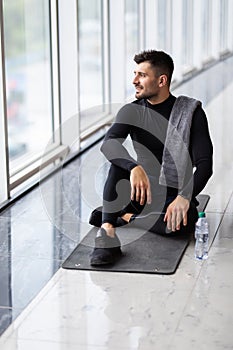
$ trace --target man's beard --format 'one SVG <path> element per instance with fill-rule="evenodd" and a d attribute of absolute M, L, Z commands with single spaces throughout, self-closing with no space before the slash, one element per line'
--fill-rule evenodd
<path fill-rule="evenodd" d="M 152 93 L 154 94 L 146 93 L 142 93 L 139 95 L 138 96 L 136 92 L 135 97 L 137 99 L 145 99 L 150 100 L 150 99 L 158 96 L 158 94 Z"/>

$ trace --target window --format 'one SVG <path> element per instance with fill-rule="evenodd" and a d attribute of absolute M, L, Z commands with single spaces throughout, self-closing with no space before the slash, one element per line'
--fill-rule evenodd
<path fill-rule="evenodd" d="M 0 181 L 1 185 L 0 188 L 0 204 L 8 199 L 8 194 L 9 196 L 8 189 L 8 177 L 9 179 L 8 172 L 7 160 L 6 145 L 6 127 L 5 108 L 6 110 L 5 101 L 5 90 L 4 67 L 4 59 L 2 59 L 3 55 L 1 41 L 0 42 L 0 82 L 3 84 L 0 84 L 0 170 L 1 168 L 0 175 Z M 2 36 L 2 28 L 1 26 L 0 33 Z M 1 21 L 0 24 L 2 23 Z"/>
<path fill-rule="evenodd" d="M 183 52 L 183 56 L 182 54 L 183 61 L 182 63 L 184 68 L 184 72 L 192 67 L 193 63 L 193 0 L 183 0 Z"/>
<path fill-rule="evenodd" d="M 101 0 L 78 0 L 78 22 L 79 44 L 79 72 L 80 100 L 79 99 L 81 116 L 80 124 L 81 132 L 94 125 L 100 120 L 104 111 L 105 96 L 104 83 L 104 65 L 103 52 L 104 48 L 103 37 L 103 5 Z"/>
<path fill-rule="evenodd" d="M 227 31 L 228 25 L 228 4 L 227 0 L 221 0 L 220 3 L 220 48 L 221 52 L 223 52 L 228 49 L 228 29 Z"/>
<path fill-rule="evenodd" d="M 204 61 L 208 61 L 210 59 L 211 53 L 211 4 L 210 0 L 204 0 L 206 1 L 202 2 L 202 11 L 203 11 L 202 16 L 202 20 L 203 40 L 202 45 L 203 55 Z"/>
<path fill-rule="evenodd" d="M 54 131 L 52 88 L 51 59 L 50 18 L 50 2 L 46 0 L 3 0 L 4 29 L 5 57 L 6 79 L 7 109 L 9 159 L 10 176 L 14 175 L 30 164 L 41 156 L 49 140 L 55 141 L 52 136 Z"/>
<path fill-rule="evenodd" d="M 166 41 L 168 33 L 167 32 L 168 28 L 168 24 L 167 15 L 168 15 L 167 8 L 167 1 L 162 0 L 158 0 L 157 18 L 157 22 L 156 20 L 158 34 L 157 35 L 158 49 L 166 50 L 167 40 Z"/>
<path fill-rule="evenodd" d="M 139 45 L 139 25 L 138 12 L 139 14 L 138 7 L 138 0 L 125 0 L 125 53 L 126 75 L 125 73 L 126 98 L 134 93 L 134 88 L 132 83 L 133 77 L 134 66 L 135 64 L 133 60 L 135 53 L 137 53 Z"/>

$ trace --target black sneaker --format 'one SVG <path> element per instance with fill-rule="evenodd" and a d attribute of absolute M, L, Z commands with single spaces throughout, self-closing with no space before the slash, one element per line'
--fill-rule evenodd
<path fill-rule="evenodd" d="M 97 227 L 101 227 L 102 223 L 102 211 L 103 207 L 101 206 L 93 210 L 90 216 L 89 220 L 89 224 L 90 224 Z"/>
<path fill-rule="evenodd" d="M 121 246 L 121 244 L 119 239 L 115 234 L 114 238 L 108 236 L 106 233 L 105 229 L 101 228 L 101 236 L 96 237 L 95 240 L 95 247 L 93 251 L 90 256 L 90 263 L 92 266 L 101 265 L 111 264 L 115 262 L 122 254 L 120 246 Z"/>

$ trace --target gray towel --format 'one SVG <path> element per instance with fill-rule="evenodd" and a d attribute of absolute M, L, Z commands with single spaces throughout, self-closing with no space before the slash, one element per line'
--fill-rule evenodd
<path fill-rule="evenodd" d="M 201 105 L 201 102 L 195 99 L 185 96 L 179 96 L 176 100 L 173 107 L 169 121 L 166 137 L 164 148 L 162 163 L 159 181 L 160 184 L 165 186 L 174 187 L 178 189 L 182 189 L 184 184 L 185 175 L 188 164 L 191 160 L 189 154 L 189 147 L 190 131 L 193 114 L 197 106 Z"/>

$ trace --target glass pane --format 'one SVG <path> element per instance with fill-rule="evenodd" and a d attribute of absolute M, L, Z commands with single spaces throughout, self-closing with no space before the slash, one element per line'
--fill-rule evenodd
<path fill-rule="evenodd" d="M 138 49 L 139 28 L 138 25 L 138 0 L 125 0 L 125 32 L 126 48 L 125 52 L 126 58 L 125 56 L 126 68 L 126 79 L 125 83 L 126 89 L 126 97 L 134 93 L 134 88 L 132 83 L 133 77 L 133 73 L 135 66 L 133 59 L 134 55 L 137 53 Z"/>
<path fill-rule="evenodd" d="M 228 11 L 228 4 L 227 0 L 221 0 L 220 3 L 220 47 L 221 51 L 223 51 L 227 49 L 228 35 L 227 29 L 228 25 L 228 15 L 227 17 Z"/>
<path fill-rule="evenodd" d="M 161 50 L 166 50 L 167 40 L 167 27 L 168 29 L 167 16 L 168 12 L 167 11 L 167 1 L 162 0 L 158 0 L 157 22 L 158 23 L 154 23 L 157 25 L 158 33 L 157 41 L 158 43 L 158 49 Z"/>
<path fill-rule="evenodd" d="M 203 26 L 202 24 L 203 32 L 203 43 L 202 41 L 203 47 L 203 53 L 204 59 L 208 59 L 210 55 L 210 49 L 211 51 L 210 45 L 211 39 L 210 41 L 211 29 L 211 20 L 210 22 L 211 16 L 211 4 L 209 0 L 205 0 L 207 1 L 202 2 L 202 4 L 203 10 L 202 8 L 203 14 Z"/>
<path fill-rule="evenodd" d="M 78 0 L 78 19 L 79 41 L 79 61 L 80 95 L 81 125 L 81 132 L 89 126 L 95 123 L 98 113 L 103 111 L 104 96 L 103 61 L 103 51 L 102 28 L 102 0 Z"/>
<path fill-rule="evenodd" d="M 49 0 L 4 0 L 4 13 L 6 68 L 7 102 L 8 131 L 10 167 L 11 171 L 20 164 L 24 166 L 36 156 L 43 151 L 52 135 L 53 129 L 52 104 L 51 83 L 51 62 L 50 33 Z"/>
<path fill-rule="evenodd" d="M 184 67 L 184 69 L 189 68 L 192 66 L 193 60 L 193 0 L 183 0 L 183 40 L 183 48 L 182 63 Z"/>
<path fill-rule="evenodd" d="M 8 191 L 7 184 L 8 186 L 7 177 L 7 162 L 5 142 L 5 117 L 4 112 L 5 114 L 4 105 L 4 101 L 5 95 L 4 97 L 3 83 L 2 85 L 3 80 L 2 71 L 3 73 L 2 61 L 0 61 L 0 170 L 0 199 L 0 203 L 3 202 L 8 199 Z M 0 55 L 2 55 L 2 47 L 0 42 Z M 1 31 L 0 29 L 0 33 L 1 35 Z"/>

